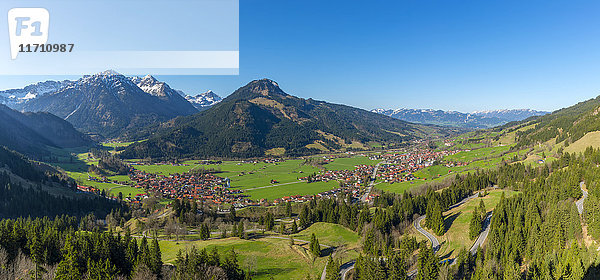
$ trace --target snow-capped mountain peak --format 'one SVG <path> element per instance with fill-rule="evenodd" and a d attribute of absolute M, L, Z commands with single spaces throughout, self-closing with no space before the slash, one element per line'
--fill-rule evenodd
<path fill-rule="evenodd" d="M 4 104 L 10 106 L 12 106 L 26 102 L 47 94 L 50 94 L 59 91 L 59 90 L 72 84 L 74 82 L 65 80 L 66 81 L 50 81 L 40 82 L 32 84 L 20 89 L 12 89 L 0 91 L 0 104 Z"/>
<path fill-rule="evenodd" d="M 470 114 L 478 116 L 490 118 L 491 117 L 499 118 L 504 120 L 513 121 L 525 119 L 532 116 L 538 116 L 548 114 L 549 112 L 533 110 L 531 109 L 501 109 L 499 110 L 491 110 L 475 111 Z"/>
<path fill-rule="evenodd" d="M 211 90 L 199 94 L 195 96 L 185 95 L 185 98 L 197 108 L 201 110 L 212 106 L 216 104 L 221 101 L 222 101 L 222 98 L 216 94 Z"/>
<path fill-rule="evenodd" d="M 172 89 L 167 83 L 159 81 L 151 75 L 128 77 L 121 74 L 113 70 L 108 70 L 90 75 L 86 75 L 76 81 L 64 81 L 60 82 L 52 81 L 41 82 L 27 86 L 21 89 L 13 89 L 4 91 L 0 91 L 0 104 L 4 104 L 19 110 L 25 106 L 25 104 L 35 100 L 44 95 L 57 93 L 64 90 L 71 89 L 79 89 L 101 85 L 107 89 L 118 99 L 125 93 L 137 90 L 158 98 L 174 106 L 178 106 L 186 112 L 191 111 L 188 109 L 205 109 L 223 100 L 211 90 L 194 96 L 188 96 L 183 91 Z"/>
<path fill-rule="evenodd" d="M 430 109 L 409 109 L 403 108 L 401 109 L 375 109 L 371 111 L 373 112 L 386 115 L 409 122 L 442 125 L 455 126 L 471 128 L 486 128 L 501 125 L 511 121 L 516 121 L 525 119 L 532 116 L 538 116 L 548 113 L 529 109 L 505 110 L 481 111 L 476 111 L 472 113 L 463 113 L 455 111 L 446 111 Z"/>
<path fill-rule="evenodd" d="M 146 75 L 146 76 L 142 78 L 138 77 L 132 77 L 131 80 L 134 83 L 145 92 L 154 96 L 161 97 L 168 97 L 177 92 L 172 89 L 165 83 L 159 81 L 150 75 Z"/>
<path fill-rule="evenodd" d="M 114 70 L 110 69 L 105 71 L 95 74 L 101 76 L 107 76 L 120 75 L 122 75 Z"/>

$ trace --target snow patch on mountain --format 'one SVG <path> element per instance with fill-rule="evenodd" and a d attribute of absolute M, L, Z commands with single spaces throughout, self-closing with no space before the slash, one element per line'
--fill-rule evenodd
<path fill-rule="evenodd" d="M 179 93 L 168 86 L 165 82 L 161 82 L 157 80 L 151 75 L 147 75 L 143 78 L 139 77 L 132 77 L 131 79 L 133 83 L 134 83 L 141 89 L 145 92 L 158 97 L 168 97 Z"/>
<path fill-rule="evenodd" d="M 550 113 L 545 111 L 540 111 L 529 109 L 503 109 L 499 110 L 495 110 L 475 111 L 471 114 L 484 117 L 494 117 L 502 119 L 508 121 L 517 121 L 525 119 L 534 116 L 539 116 L 544 115 Z"/>
<path fill-rule="evenodd" d="M 547 112 L 538 111 L 529 109 L 506 110 L 476 111 L 472 113 L 465 113 L 454 111 L 448 111 L 428 109 L 409 109 L 405 108 L 397 109 L 383 109 L 380 108 L 372 110 L 372 112 L 382 114 L 409 122 L 417 123 L 441 125 L 471 128 L 486 128 L 498 126 L 513 121 L 523 120 L 530 117 L 547 114 Z"/>
<path fill-rule="evenodd" d="M 222 101 L 222 98 L 209 89 L 207 92 L 201 93 L 195 96 L 185 95 L 185 98 L 197 108 L 202 110 L 212 106 Z"/>
<path fill-rule="evenodd" d="M 67 87 L 74 82 L 66 80 L 64 81 L 50 81 L 40 82 L 18 89 L 12 89 L 0 91 L 0 103 L 6 105 L 10 107 L 19 104 L 24 103 L 39 97 L 56 92 L 63 88 Z"/>

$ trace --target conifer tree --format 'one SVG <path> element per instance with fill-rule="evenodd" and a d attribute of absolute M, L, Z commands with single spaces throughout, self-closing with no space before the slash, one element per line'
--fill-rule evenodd
<path fill-rule="evenodd" d="M 480 233 L 482 228 L 482 224 L 481 217 L 479 211 L 476 211 L 479 209 L 474 209 L 476 210 L 472 212 L 472 215 L 469 227 L 469 236 L 470 240 L 475 240 Z"/>
<path fill-rule="evenodd" d="M 427 215 L 426 219 L 427 225 L 436 235 L 440 236 L 444 234 L 445 230 L 445 226 L 441 207 L 440 203 L 437 199 L 431 208 L 431 209 Z"/>
<path fill-rule="evenodd" d="M 339 263 L 333 259 L 331 255 L 329 255 L 328 261 L 326 265 L 326 280 L 340 280 L 341 278 L 339 272 L 340 270 Z"/>
<path fill-rule="evenodd" d="M 311 241 L 309 246 L 311 254 L 312 254 L 314 258 L 317 258 L 321 256 L 321 251 L 319 242 L 315 234 L 313 232 L 311 236 Z"/>
<path fill-rule="evenodd" d="M 58 265 L 55 279 L 60 280 L 78 280 L 82 278 L 82 269 L 79 263 L 78 253 L 75 248 L 72 237 L 68 236 L 65 246 L 63 250 L 64 258 Z"/>
<path fill-rule="evenodd" d="M 399 254 L 394 253 L 389 260 L 388 269 L 388 275 L 389 273 L 388 279 L 391 280 L 407 280 L 406 265 L 404 259 L 401 258 Z"/>
<path fill-rule="evenodd" d="M 439 259 L 434 254 L 432 249 L 428 247 L 422 247 L 418 257 L 418 269 L 417 280 L 424 280 L 437 279 L 439 271 Z"/>
<path fill-rule="evenodd" d="M 161 253 L 159 244 L 157 239 L 153 239 L 152 244 L 150 248 L 150 268 L 155 275 L 159 275 L 161 274 L 163 262 L 162 261 L 162 255 Z"/>

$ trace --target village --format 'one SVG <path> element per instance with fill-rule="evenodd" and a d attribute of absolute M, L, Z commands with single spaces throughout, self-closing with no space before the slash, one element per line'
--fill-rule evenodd
<path fill-rule="evenodd" d="M 379 155 L 373 156 L 372 159 L 377 159 L 382 161 L 377 174 L 377 179 L 387 183 L 395 183 L 409 181 L 419 179 L 412 174 L 415 172 L 433 165 L 440 162 L 444 157 L 458 153 L 461 150 L 453 150 L 433 151 L 429 149 L 424 149 L 420 148 L 409 151 L 392 153 L 386 153 Z M 445 164 L 445 166 L 450 167 L 466 165 L 466 163 L 450 162 Z"/>
<path fill-rule="evenodd" d="M 186 164 L 171 162 L 149 163 L 135 162 L 130 164 L 129 182 L 114 182 L 104 177 L 98 178 L 89 176 L 88 180 L 105 183 L 110 183 L 129 186 L 145 191 L 143 193 L 121 199 L 134 203 L 140 203 L 151 194 L 166 199 L 187 199 L 214 205 L 219 208 L 226 205 L 232 205 L 238 208 L 261 205 L 276 205 L 280 203 L 295 202 L 304 202 L 318 198 L 334 198 L 343 197 L 351 201 L 358 199 L 362 196 L 371 180 L 376 167 L 372 165 L 362 164 L 357 165 L 351 170 L 328 170 L 324 168 L 319 172 L 297 178 L 300 182 L 308 184 L 319 182 L 327 182 L 334 181 L 338 182 L 339 186 L 330 190 L 310 195 L 291 195 L 268 201 L 264 199 L 253 200 L 241 190 L 231 186 L 230 179 L 217 176 L 218 172 L 202 172 L 194 171 L 165 175 L 147 172 L 137 169 L 135 165 L 158 165 L 181 166 Z M 417 179 L 413 173 L 439 162 L 446 156 L 455 154 L 460 150 L 444 151 L 435 151 L 428 149 L 420 148 L 407 151 L 390 152 L 367 155 L 370 160 L 379 161 L 376 177 L 377 182 L 392 183 L 410 181 Z M 276 164 L 283 161 L 282 159 L 264 158 L 265 159 L 247 161 L 237 164 L 249 163 L 253 164 L 262 163 Z M 202 160 L 195 163 L 199 165 L 220 165 L 222 161 Z M 85 186 L 78 186 L 79 191 L 90 192 L 99 192 L 96 188 Z M 337 156 L 324 157 L 325 163 L 333 162 Z M 457 162 L 446 162 L 446 166 L 456 166 L 464 164 Z M 279 183 L 276 177 L 270 180 L 271 186 Z"/>

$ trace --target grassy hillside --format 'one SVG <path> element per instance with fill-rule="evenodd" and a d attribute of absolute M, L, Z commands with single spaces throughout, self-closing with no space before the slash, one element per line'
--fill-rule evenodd
<path fill-rule="evenodd" d="M 574 152 L 578 153 L 582 152 L 587 148 L 591 146 L 592 147 L 596 148 L 600 147 L 600 131 L 593 131 L 595 132 L 590 132 L 584 135 L 583 137 L 569 145 L 568 147 L 564 148 L 564 152 L 574 153 Z"/>
<path fill-rule="evenodd" d="M 287 236 L 267 236 L 258 239 L 246 240 L 235 238 L 219 239 L 204 241 L 159 241 L 164 263 L 173 263 L 179 250 L 188 250 L 194 247 L 198 249 L 205 248 L 209 250 L 216 247 L 222 254 L 232 248 L 238 253 L 241 268 L 253 270 L 253 279 L 304 279 L 309 275 L 312 279 L 320 277 L 330 251 L 325 250 L 325 255 L 313 261 L 308 256 L 308 244 L 300 241 L 296 241 L 292 247 Z M 345 261 L 353 258 L 357 255 L 356 251 L 352 251 L 358 243 L 359 238 L 357 234 L 336 224 L 318 223 L 293 236 L 297 240 L 309 240 L 312 233 L 316 234 L 321 245 L 338 246 L 343 246 L 345 250 L 340 250 L 336 255 Z"/>
<path fill-rule="evenodd" d="M 525 131 L 517 133 L 517 146 L 522 147 L 529 146 L 534 144 L 543 143 L 555 138 L 557 143 L 562 142 L 566 140 L 571 143 L 577 141 L 583 137 L 589 132 L 600 131 L 600 117 L 598 117 L 600 102 L 600 96 L 593 99 L 588 100 L 560 110 L 556 111 L 551 114 L 540 117 L 528 122 L 535 126 Z"/>

